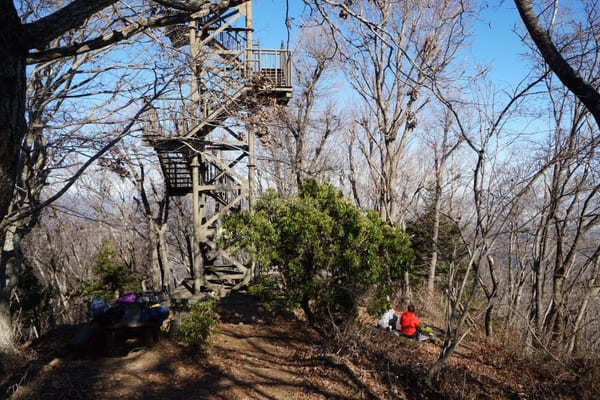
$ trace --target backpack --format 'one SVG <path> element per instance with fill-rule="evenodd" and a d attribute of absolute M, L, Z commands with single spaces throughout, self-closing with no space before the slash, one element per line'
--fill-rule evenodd
<path fill-rule="evenodd" d="M 92 320 L 97 317 L 107 312 L 110 308 L 110 306 L 106 300 L 102 297 L 95 297 L 90 300 L 88 306 L 87 315 L 88 319 Z"/>
<path fill-rule="evenodd" d="M 151 306 L 155 304 L 161 303 L 165 301 L 164 296 L 160 293 L 153 291 L 147 291 L 140 293 L 136 296 L 135 301 L 137 303 L 147 307 Z"/>

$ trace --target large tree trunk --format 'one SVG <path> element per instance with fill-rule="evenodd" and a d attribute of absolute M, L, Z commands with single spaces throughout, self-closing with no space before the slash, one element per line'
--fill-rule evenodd
<path fill-rule="evenodd" d="M 22 43 L 23 29 L 11 0 L 0 0 L 0 224 L 6 215 L 11 201 L 16 178 L 21 143 L 26 131 L 25 112 L 26 77 L 25 70 L 25 56 L 28 50 Z"/>
<path fill-rule="evenodd" d="M 23 30 L 18 16 L 11 0 L 0 0 L 0 227 L 8 212 L 14 190 L 17 173 L 21 143 L 26 131 L 25 112 L 26 77 L 25 72 L 25 57 L 27 50 L 21 41 Z M 0 351 L 10 351 L 14 349 L 9 301 L 11 288 L 15 285 L 16 276 L 13 271 L 18 268 L 18 263 L 13 242 L 14 230 L 9 231 L 0 228 L 0 242 L 2 249 L 0 260 Z"/>
<path fill-rule="evenodd" d="M 14 341 L 12 323 L 12 318 L 10 310 L 10 299 L 12 291 L 16 287 L 18 274 L 20 270 L 22 258 L 19 236 L 15 226 L 13 225 L 6 230 L 3 238 L 0 256 L 0 352 L 10 352 L 14 350 Z"/>
<path fill-rule="evenodd" d="M 154 290 L 169 290 L 170 282 L 170 268 L 168 258 L 168 249 L 166 240 L 167 222 L 158 222 L 152 218 L 148 219 L 149 249 L 149 255 L 151 267 L 151 273 L 153 281 Z"/>

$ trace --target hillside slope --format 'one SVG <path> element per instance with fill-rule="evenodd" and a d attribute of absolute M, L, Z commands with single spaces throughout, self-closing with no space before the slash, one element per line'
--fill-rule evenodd
<path fill-rule="evenodd" d="M 53 331 L 23 351 L 29 359 L 4 359 L 0 393 L 13 400 L 22 399 L 279 399 L 468 399 L 473 398 L 504 399 L 585 398 L 585 394 L 572 395 L 576 377 L 566 375 L 552 381 L 541 366 L 534 368 L 506 357 L 500 349 L 473 341 L 458 351 L 433 391 L 426 387 L 423 376 L 427 367 L 435 360 L 439 347 L 432 343 L 417 344 L 376 329 L 372 320 L 362 313 L 351 339 L 339 345 L 323 342 L 317 333 L 290 312 L 268 313 L 249 297 L 239 296 L 222 301 L 218 309 L 221 321 L 211 347 L 200 353 L 165 337 L 151 349 L 143 348 L 133 339 L 106 355 L 76 355 L 66 350 L 66 343 L 76 328 L 66 327 Z"/>

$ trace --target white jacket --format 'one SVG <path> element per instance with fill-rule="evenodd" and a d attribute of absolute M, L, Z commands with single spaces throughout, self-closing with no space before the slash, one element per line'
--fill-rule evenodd
<path fill-rule="evenodd" d="M 390 309 L 384 313 L 380 319 L 377 323 L 377 326 L 383 329 L 391 329 L 395 328 L 389 325 L 390 320 L 395 316 L 395 314 L 394 310 Z"/>

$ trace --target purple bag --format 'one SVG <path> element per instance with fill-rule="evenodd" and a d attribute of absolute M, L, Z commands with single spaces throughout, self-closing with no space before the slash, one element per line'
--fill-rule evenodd
<path fill-rule="evenodd" d="M 135 294 L 133 293 L 129 293 L 119 297 L 115 302 L 115 303 L 120 304 L 130 304 L 135 302 L 136 298 Z"/>

